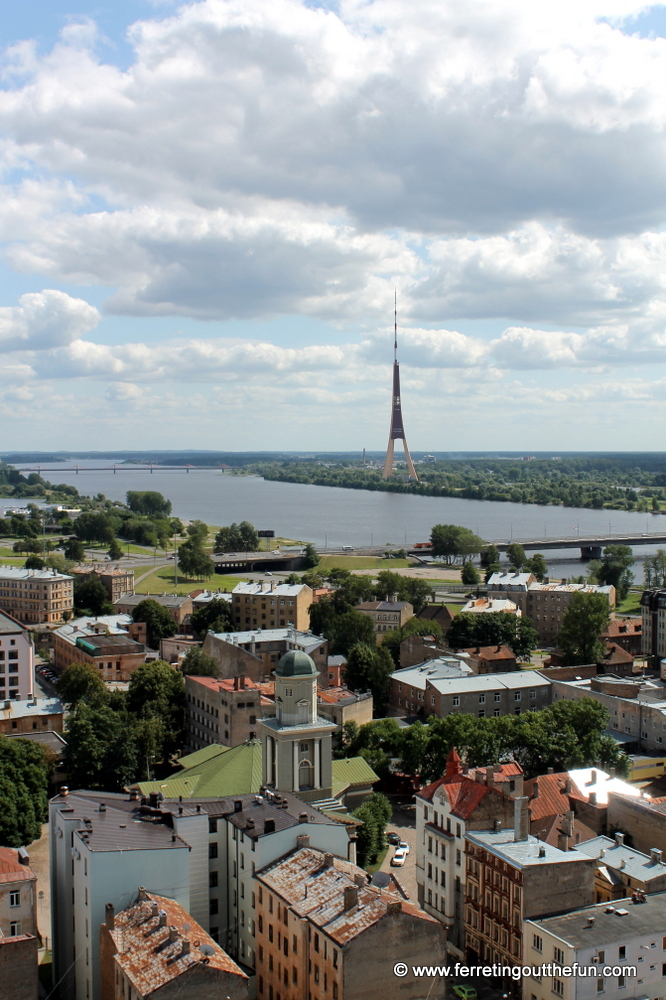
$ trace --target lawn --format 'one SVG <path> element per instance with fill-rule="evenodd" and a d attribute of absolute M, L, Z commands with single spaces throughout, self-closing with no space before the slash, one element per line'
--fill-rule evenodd
<path fill-rule="evenodd" d="M 334 568 L 353 570 L 376 569 L 395 569 L 408 567 L 411 563 L 406 559 L 383 559 L 379 557 L 349 556 L 330 556 L 322 555 L 317 570 L 323 573 Z"/>
<path fill-rule="evenodd" d="M 366 872 L 372 875 L 380 869 L 382 864 L 389 849 L 388 844 L 385 849 L 380 852 L 375 863 L 365 867 Z"/>
<path fill-rule="evenodd" d="M 179 573 L 177 586 L 174 585 L 174 570 L 172 566 L 166 566 L 158 569 L 136 584 L 136 592 L 144 594 L 168 593 L 173 594 L 185 595 L 197 589 L 232 591 L 237 584 L 244 580 L 231 575 L 215 574 L 206 580 L 191 579 L 185 578 Z"/>
<path fill-rule="evenodd" d="M 615 608 L 616 612 L 622 614 L 629 614 L 639 617 L 641 614 L 641 609 L 640 602 L 642 595 L 642 591 L 630 591 L 625 600 Z"/>

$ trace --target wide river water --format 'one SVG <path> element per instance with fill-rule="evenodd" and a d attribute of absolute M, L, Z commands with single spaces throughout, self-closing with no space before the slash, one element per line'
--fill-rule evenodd
<path fill-rule="evenodd" d="M 666 532 L 666 518 L 642 513 L 541 506 L 447 498 L 437 498 L 274 482 L 251 476 L 234 475 L 211 469 L 145 471 L 135 465 L 119 471 L 85 471 L 88 467 L 114 465 L 110 460 L 78 461 L 81 474 L 64 470 L 74 463 L 44 466 L 41 474 L 51 482 L 73 484 L 84 495 L 103 494 L 110 499 L 124 501 L 128 490 L 157 490 L 172 501 L 174 515 L 187 519 L 199 519 L 218 526 L 247 519 L 259 529 L 273 529 L 278 536 L 313 542 L 320 550 L 348 545 L 356 547 L 389 544 L 408 545 L 428 540 L 433 524 L 446 523 L 468 527 L 486 540 L 603 534 Z M 586 570 L 576 549 L 547 551 L 546 555 L 554 576 L 578 575 Z M 639 546 L 633 551 L 639 563 L 635 568 L 636 582 L 642 582 L 642 560 L 656 550 L 656 546 Z"/>

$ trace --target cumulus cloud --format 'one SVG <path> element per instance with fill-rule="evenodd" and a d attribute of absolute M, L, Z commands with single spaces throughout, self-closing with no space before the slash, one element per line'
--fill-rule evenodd
<path fill-rule="evenodd" d="M 58 290 L 45 290 L 38 293 L 27 293 L 21 296 L 18 307 L 0 307 L 0 350 L 7 352 L 22 349 L 43 350 L 69 344 L 94 328 L 99 320 L 98 310 L 82 299 L 74 298 Z"/>

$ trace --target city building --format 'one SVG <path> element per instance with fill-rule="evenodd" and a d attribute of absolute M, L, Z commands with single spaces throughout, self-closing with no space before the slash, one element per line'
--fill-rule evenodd
<path fill-rule="evenodd" d="M 147 594 L 133 594 L 126 594 L 113 603 L 116 614 L 126 614 L 132 616 L 137 606 L 144 600 L 152 600 L 168 611 L 171 617 L 179 628 L 188 621 L 193 609 L 192 598 L 187 595 Z"/>
<path fill-rule="evenodd" d="M 326 670 L 322 672 L 327 681 L 326 685 L 320 682 L 320 687 L 332 687 L 334 688 L 343 686 L 347 663 L 347 658 L 343 655 L 339 654 L 334 656 L 330 655 L 327 657 Z M 316 664 L 317 658 L 313 656 Z M 321 671 L 321 666 L 318 667 Z"/>
<path fill-rule="evenodd" d="M 530 831 L 533 835 L 546 842 L 561 849 L 568 849 L 592 838 L 607 829 L 607 809 L 610 792 L 615 791 L 634 796 L 640 796 L 639 790 L 627 782 L 610 775 L 599 768 L 580 768 L 568 772 L 543 774 L 525 782 L 525 793 L 529 798 Z"/>
<path fill-rule="evenodd" d="M 134 570 L 127 568 L 111 567 L 107 565 L 91 566 L 86 565 L 77 567 L 71 571 L 73 575 L 79 577 L 95 577 L 104 585 L 112 605 L 126 595 L 134 593 Z"/>
<path fill-rule="evenodd" d="M 553 701 L 564 699 L 577 700 L 589 697 L 603 705 L 610 714 L 608 729 L 620 741 L 641 751 L 664 753 L 666 734 L 666 683 L 662 680 L 637 677 L 627 678 L 604 675 L 577 680 L 552 680 Z"/>
<path fill-rule="evenodd" d="M 594 884 L 596 860 L 576 850 L 563 851 L 528 834 L 529 816 L 526 796 L 514 799 L 515 814 L 513 830 L 468 832 L 465 839 L 466 869 L 464 934 L 466 954 L 471 964 L 498 964 L 504 967 L 523 964 L 525 959 L 523 928 L 525 921 L 591 904 L 594 899 Z M 503 979 L 503 986 L 517 994 L 521 985 L 507 977 L 497 977 Z"/>
<path fill-rule="evenodd" d="M 535 576 L 529 572 L 496 572 L 491 575 L 487 582 L 487 594 L 490 599 L 509 599 L 517 605 L 523 614 L 525 613 L 528 587 L 537 582 Z"/>
<path fill-rule="evenodd" d="M 212 744 L 178 759 L 179 770 L 162 779 L 137 782 L 133 787 L 146 797 L 152 794 L 159 795 L 166 799 L 222 798 L 250 793 L 258 793 L 262 783 L 262 759 L 261 744 L 258 739 L 233 747 Z"/>
<path fill-rule="evenodd" d="M 389 702 L 389 712 L 396 716 L 423 715 L 433 714 L 426 711 L 426 689 L 429 681 L 467 676 L 472 675 L 472 669 L 465 656 L 449 654 L 421 662 L 417 665 L 402 667 L 393 672 L 391 676 Z"/>
<path fill-rule="evenodd" d="M 339 731 L 348 722 L 352 721 L 361 726 L 372 721 L 373 717 L 373 698 L 371 692 L 353 692 L 344 687 L 331 687 L 327 688 L 319 688 L 317 694 L 317 709 L 320 716 L 330 719 Z"/>
<path fill-rule="evenodd" d="M 311 588 L 304 584 L 291 584 L 259 581 L 239 583 L 232 592 L 232 613 L 234 623 L 237 629 L 272 629 L 283 628 L 291 625 L 300 631 L 306 631 L 309 627 L 309 610 L 314 596 Z"/>
<path fill-rule="evenodd" d="M 192 752 L 212 744 L 235 747 L 258 737 L 257 719 L 261 714 L 261 694 L 257 684 L 244 676 L 224 679 L 198 676 L 185 676 L 187 706 L 187 746 Z"/>
<path fill-rule="evenodd" d="M 33 698 L 22 700 L 12 699 L 0 700 L 0 735 L 9 736 L 19 736 L 30 735 L 40 732 L 63 733 L 63 705 L 57 697 L 40 699 Z"/>
<path fill-rule="evenodd" d="M 34 644 L 29 630 L 13 617 L 6 613 L 0 612 L 0 700 L 7 698 L 25 700 L 32 698 L 34 687 Z"/>
<path fill-rule="evenodd" d="M 414 616 L 413 606 L 408 602 L 393 600 L 364 602 L 355 606 L 355 610 L 363 614 L 372 620 L 378 644 L 385 633 L 396 630 L 401 627 Z"/>
<path fill-rule="evenodd" d="M 110 902 L 118 910 L 130 903 L 138 884 L 146 884 L 154 891 L 174 899 L 188 911 L 190 902 L 189 873 L 190 846 L 164 824 L 134 821 L 134 817 L 116 804 L 119 796 L 70 793 L 64 788 L 50 803 L 50 853 L 52 930 L 54 981 L 59 982 L 61 1000 L 100 1000 L 99 927 L 105 919 L 105 904 Z"/>
<path fill-rule="evenodd" d="M 524 964 L 538 968 L 551 964 L 557 967 L 540 977 L 526 976 L 523 983 L 523 1000 L 552 1000 L 552 996 L 565 1000 L 618 1000 L 629 997 L 656 998 L 664 995 L 666 928 L 666 893 L 648 896 L 636 891 L 629 897 L 610 905 L 606 903 L 572 908 L 569 912 L 526 920 L 524 927 Z M 558 974 L 558 968 L 578 965 L 578 975 Z M 613 969 L 613 975 L 603 975 L 602 969 Z"/>
<path fill-rule="evenodd" d="M 304 1000 L 373 1000 L 377 997 L 400 997 L 406 1000 L 435 1000 L 444 995 L 444 979 L 433 992 L 431 982 L 411 976 L 397 985 L 393 969 L 397 958 L 412 964 L 432 964 L 435 956 L 444 956 L 445 941 L 442 924 L 393 892 L 369 885 L 364 870 L 310 846 L 305 836 L 295 852 L 256 873 L 257 966 L 256 989 L 257 1000 Z"/>
<path fill-rule="evenodd" d="M 442 630 L 443 635 L 446 636 L 455 615 L 447 605 L 433 602 L 424 607 L 419 614 L 420 619 L 431 621 L 439 625 Z"/>
<path fill-rule="evenodd" d="M 0 610 L 5 611 L 20 622 L 28 625 L 45 623 L 49 624 L 60 623 L 72 614 L 73 606 L 73 582 L 72 577 L 50 569 L 37 570 L 2 565 L 0 569 Z"/>
<path fill-rule="evenodd" d="M 426 684 L 424 712 L 417 714 L 432 715 L 442 718 L 454 713 L 471 714 L 480 718 L 516 715 L 546 707 L 551 703 L 551 682 L 534 671 L 519 671 L 498 674 L 472 675 L 458 678 L 427 679 Z"/>
<path fill-rule="evenodd" d="M 608 795 L 607 814 L 607 831 L 623 831 L 626 843 L 634 849 L 645 854 L 650 854 L 653 848 L 660 850 L 666 858 L 666 799 L 662 797 L 651 799 L 634 789 L 634 795 L 622 790 L 611 790 Z"/>
<path fill-rule="evenodd" d="M 641 652 L 650 657 L 654 669 L 659 670 L 662 661 L 666 656 L 666 590 L 644 590 L 641 599 L 642 643 Z"/>
<path fill-rule="evenodd" d="M 465 835 L 470 830 L 493 830 L 498 826 L 505 829 L 512 826 L 514 817 L 514 796 L 522 794 L 523 782 L 522 768 L 514 763 L 465 772 L 455 747 L 448 755 L 445 775 L 421 790 L 416 796 L 416 874 L 419 902 L 426 912 L 440 920 L 446 927 L 447 951 L 463 959 L 463 910 L 466 868 L 464 863 Z"/>
<path fill-rule="evenodd" d="M 468 656 L 468 661 L 474 673 L 479 675 L 483 674 L 516 671 L 517 667 L 516 656 L 508 646 L 502 645 L 478 646 L 463 650 Z"/>
<path fill-rule="evenodd" d="M 602 642 L 612 643 L 623 648 L 634 657 L 639 656 L 642 651 L 642 618 L 617 618 L 613 615 L 600 637 Z"/>
<path fill-rule="evenodd" d="M 576 845 L 579 851 L 597 859 L 598 864 L 595 881 L 595 903 L 606 902 L 624 898 L 636 889 L 648 894 L 666 891 L 666 866 L 662 861 L 662 851 L 654 847 L 649 854 L 644 854 L 624 843 L 624 833 L 616 832 L 613 839 L 606 836 L 599 836 Z"/>
<path fill-rule="evenodd" d="M 532 622 L 541 642 L 552 644 L 556 642 L 564 616 L 574 595 L 579 594 L 601 594 L 607 597 L 609 604 L 609 610 L 615 607 L 616 595 L 614 587 L 583 584 L 549 583 L 535 583 L 528 585 L 523 612 Z"/>
<path fill-rule="evenodd" d="M 298 650 L 307 654 L 313 659 L 322 676 L 327 677 L 328 642 L 325 638 L 290 627 L 230 633 L 218 633 L 208 632 L 203 643 L 203 651 L 217 662 L 222 677 L 234 677 L 243 675 L 256 682 L 268 681 L 280 658 L 290 650 Z"/>
<path fill-rule="evenodd" d="M 146 661 L 146 646 L 130 637 L 131 618 L 124 613 L 109 616 L 83 617 L 69 622 L 54 631 L 53 638 L 54 657 L 53 662 L 55 671 L 60 674 L 73 662 L 87 663 L 94 667 L 105 682 L 127 682 L 134 671 Z"/>
<path fill-rule="evenodd" d="M 522 613 L 520 609 L 516 603 L 505 598 L 499 598 L 479 597 L 470 599 L 461 609 L 460 613 L 470 613 L 474 614 L 495 613 L 503 612 L 520 617 Z"/>
<path fill-rule="evenodd" d="M 190 596 L 192 599 L 193 611 L 199 610 L 207 606 L 213 601 L 223 601 L 231 606 L 232 600 L 232 594 L 228 591 L 220 591 L 201 590 L 192 592 Z"/>
<path fill-rule="evenodd" d="M 0 847 L 0 996 L 9 1000 L 36 1000 L 39 994 L 38 983 L 38 931 L 36 915 L 36 877 L 30 867 L 28 854 L 25 850 Z"/>
<path fill-rule="evenodd" d="M 306 801 L 331 799 L 333 789 L 332 768 L 332 734 L 336 728 L 334 723 L 318 714 L 317 695 L 317 680 L 319 672 L 312 658 L 301 651 L 291 650 L 281 658 L 275 670 L 275 688 L 276 716 L 260 719 L 259 726 L 262 742 L 263 764 L 263 785 L 270 787 L 293 791 Z"/>
<path fill-rule="evenodd" d="M 634 656 L 623 647 L 616 644 L 607 642 L 604 646 L 603 651 L 596 663 L 598 675 L 611 674 L 621 677 L 632 676 L 634 672 Z"/>
<path fill-rule="evenodd" d="M 408 667 L 424 663 L 429 660 L 450 656 L 450 650 L 446 647 L 445 640 L 439 640 L 432 636 L 411 635 L 402 640 L 400 644 L 400 667 Z"/>
<path fill-rule="evenodd" d="M 204 1000 L 248 1000 L 248 977 L 182 906 L 173 900 L 147 891 L 140 886 L 136 898 L 131 905 L 116 913 L 112 902 L 105 907 L 105 920 L 100 931 L 101 1000 Z"/>

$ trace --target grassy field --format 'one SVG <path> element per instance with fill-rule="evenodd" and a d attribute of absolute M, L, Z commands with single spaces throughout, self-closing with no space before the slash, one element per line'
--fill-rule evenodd
<path fill-rule="evenodd" d="M 196 589 L 219 590 L 226 590 L 230 592 L 239 583 L 244 581 L 240 578 L 229 575 L 216 574 L 205 580 L 183 578 L 179 572 L 178 577 L 178 585 L 174 586 L 174 570 L 172 565 L 160 568 L 141 581 L 136 586 L 136 592 L 144 594 L 150 593 L 157 594 L 163 593 L 185 595 Z"/>
<path fill-rule="evenodd" d="M 376 569 L 395 569 L 408 567 L 411 563 L 406 559 L 383 559 L 379 557 L 349 556 L 330 556 L 322 555 L 317 569 L 322 572 L 335 568 L 339 568 L 351 570 Z"/>
<path fill-rule="evenodd" d="M 638 617 L 641 613 L 640 601 L 642 596 L 642 592 L 636 592 L 630 591 L 625 600 L 615 608 L 617 613 L 634 615 Z"/>

